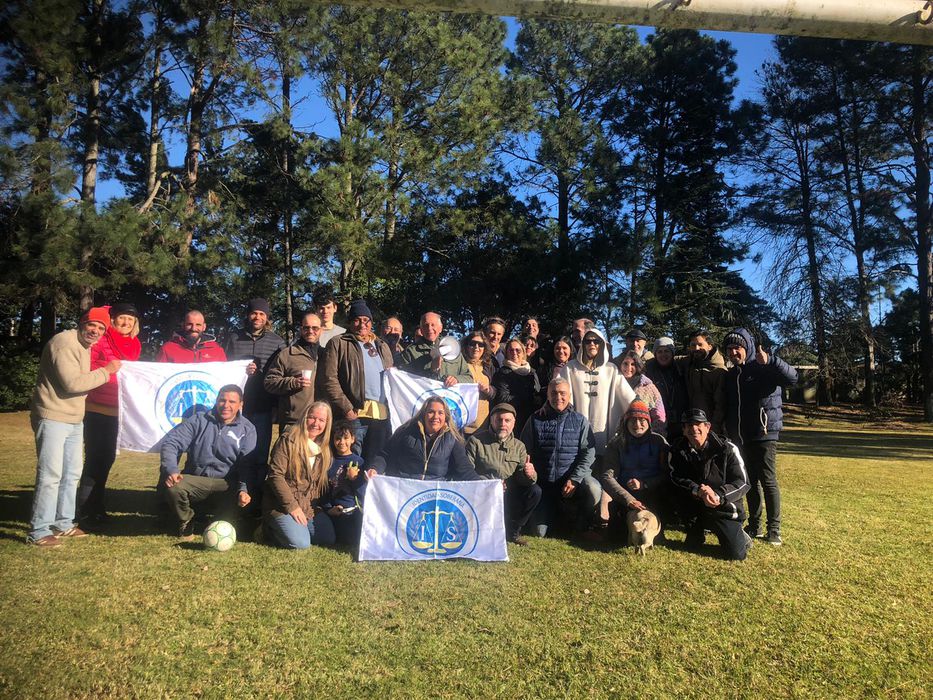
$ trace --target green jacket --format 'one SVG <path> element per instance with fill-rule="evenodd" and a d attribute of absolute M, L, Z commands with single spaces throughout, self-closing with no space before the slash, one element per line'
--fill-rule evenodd
<path fill-rule="evenodd" d="M 483 428 L 472 435 L 467 441 L 466 452 L 478 474 L 488 479 L 514 479 L 517 484 L 528 485 L 535 483 L 537 478 L 527 478 L 523 470 L 527 457 L 526 445 L 512 435 L 502 441 L 488 428 Z"/>
<path fill-rule="evenodd" d="M 401 357 L 399 368 L 410 373 L 427 378 L 443 381 L 449 376 L 455 377 L 459 383 L 475 383 L 465 359 L 461 355 L 452 361 L 443 360 L 439 372 L 432 372 L 431 367 L 432 362 L 431 351 L 437 344 L 423 339 L 419 339 L 404 350 Z"/>

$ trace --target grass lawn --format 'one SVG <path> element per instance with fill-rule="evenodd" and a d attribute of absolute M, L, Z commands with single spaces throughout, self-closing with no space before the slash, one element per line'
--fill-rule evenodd
<path fill-rule="evenodd" d="M 898 423 L 894 430 L 811 414 L 794 417 L 780 444 L 779 466 L 784 502 L 784 547 L 757 544 L 744 564 L 728 562 L 679 550 L 678 539 L 640 559 L 627 550 L 584 549 L 564 541 L 536 540 L 526 549 L 511 548 L 509 564 L 479 564 L 466 561 L 358 564 L 344 552 L 316 549 L 295 554 L 245 542 L 224 554 L 212 553 L 160 533 L 152 515 L 157 462 L 153 455 L 122 454 L 112 471 L 110 505 L 116 516 L 106 535 L 71 542 L 47 552 L 23 545 L 34 477 L 34 447 L 26 413 L 0 415 L 0 673 L 0 697 L 312 697 L 684 697 L 928 697 L 933 686 L 933 612 L 931 550 L 933 539 L 933 429 L 916 423 Z"/>

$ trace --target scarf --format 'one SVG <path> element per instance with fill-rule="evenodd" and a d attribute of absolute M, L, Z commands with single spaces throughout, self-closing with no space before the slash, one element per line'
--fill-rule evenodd
<path fill-rule="evenodd" d="M 510 360 L 506 360 L 504 364 L 507 367 L 517 374 L 524 376 L 530 374 L 532 370 L 531 369 L 530 365 L 526 362 L 522 364 L 517 363 Z"/>

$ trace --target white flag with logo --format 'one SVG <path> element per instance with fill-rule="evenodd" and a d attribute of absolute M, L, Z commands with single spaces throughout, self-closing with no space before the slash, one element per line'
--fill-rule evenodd
<path fill-rule="evenodd" d="M 390 411 L 390 424 L 393 432 L 415 415 L 426 399 L 432 396 L 439 396 L 445 400 L 455 423 L 460 430 L 474 422 L 477 416 L 479 396 L 478 385 L 474 383 L 459 383 L 447 388 L 442 382 L 425 378 L 394 368 L 389 368 L 383 372 L 383 386 Z"/>
<path fill-rule="evenodd" d="M 118 375 L 119 401 L 119 422 L 117 448 L 143 452 L 157 452 L 163 436 L 189 416 L 214 407 L 219 388 L 233 383 L 244 389 L 247 377 L 246 369 L 251 360 L 227 362 L 185 363 L 123 362 Z"/>
<path fill-rule="evenodd" d="M 378 475 L 368 483 L 363 510 L 363 524 L 359 550 L 359 560 L 422 560 L 456 558 L 467 558 L 483 561 L 508 561 L 504 524 L 502 483 L 499 479 L 461 482 L 423 481 Z"/>

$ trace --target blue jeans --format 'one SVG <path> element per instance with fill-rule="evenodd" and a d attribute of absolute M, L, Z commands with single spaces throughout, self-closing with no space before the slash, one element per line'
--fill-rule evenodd
<path fill-rule="evenodd" d="M 336 535 L 332 519 L 325 513 L 321 512 L 308 521 L 307 525 L 301 525 L 290 515 L 271 515 L 265 518 L 264 527 L 272 542 L 281 547 L 289 549 L 308 549 L 312 543 L 321 546 L 333 546 L 336 541 Z"/>
<path fill-rule="evenodd" d="M 83 467 L 83 423 L 70 424 L 46 419 L 33 419 L 37 457 L 37 472 L 28 539 L 34 541 L 52 534 L 69 530 L 74 524 L 77 489 Z"/>

